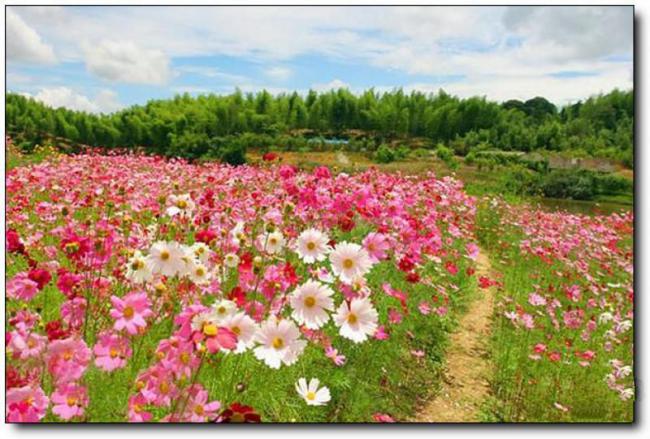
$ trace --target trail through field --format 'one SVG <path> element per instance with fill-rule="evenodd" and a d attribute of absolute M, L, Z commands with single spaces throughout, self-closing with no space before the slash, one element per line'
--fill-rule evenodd
<path fill-rule="evenodd" d="M 438 395 L 424 406 L 413 418 L 413 422 L 480 422 L 479 415 L 481 406 L 489 392 L 489 377 L 491 373 L 491 364 L 488 351 L 488 345 L 491 328 L 491 318 L 494 306 L 494 286 L 486 289 L 480 289 L 476 298 L 469 304 L 467 312 L 461 317 L 458 328 L 450 335 L 450 343 L 446 353 L 446 364 L 443 373 L 442 387 Z M 476 277 L 485 276 L 494 279 L 490 260 L 486 252 L 481 249 L 477 262 Z"/>

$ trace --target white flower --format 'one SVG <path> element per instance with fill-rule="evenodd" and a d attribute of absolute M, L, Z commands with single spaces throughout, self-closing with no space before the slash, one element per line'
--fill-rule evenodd
<path fill-rule="evenodd" d="M 197 285 L 207 285 L 210 281 L 211 276 L 206 266 L 199 262 L 193 262 L 190 269 L 188 274 L 190 279 Z"/>
<path fill-rule="evenodd" d="M 297 240 L 297 252 L 302 261 L 308 264 L 314 263 L 316 261 L 324 261 L 327 253 L 332 249 L 328 246 L 329 237 L 325 234 L 315 229 L 307 229 L 300 234 Z"/>
<path fill-rule="evenodd" d="M 219 325 L 229 329 L 237 335 L 238 342 L 234 353 L 241 353 L 252 347 L 256 331 L 257 331 L 257 325 L 253 319 L 243 312 L 241 312 L 227 316 Z"/>
<path fill-rule="evenodd" d="M 138 283 L 142 283 L 152 281 L 153 275 L 148 264 L 147 263 L 147 259 L 142 255 L 140 251 L 135 251 L 133 256 L 128 262 L 127 267 L 127 271 L 125 277 L 133 282 Z"/>
<path fill-rule="evenodd" d="M 165 276 L 173 276 L 177 274 L 186 267 L 183 258 L 185 254 L 181 246 L 174 241 L 170 242 L 158 241 L 151 246 L 147 260 L 149 267 L 153 273 L 159 273 Z"/>
<path fill-rule="evenodd" d="M 619 394 L 620 399 L 624 401 L 625 401 L 633 397 L 634 395 L 634 389 L 632 388 L 626 388 L 622 390 L 621 390 Z"/>
<path fill-rule="evenodd" d="M 598 321 L 600 324 L 604 324 L 609 322 L 613 319 L 613 315 L 612 314 L 608 312 L 604 312 L 599 316 Z"/>
<path fill-rule="evenodd" d="M 210 249 L 205 243 L 201 242 L 197 242 L 191 246 L 191 250 L 195 258 L 200 261 L 204 265 L 208 263 L 210 256 Z"/>
<path fill-rule="evenodd" d="M 290 320 L 284 320 L 278 321 L 276 318 L 272 317 L 261 324 L 259 329 L 256 334 L 255 340 L 262 345 L 254 349 L 254 353 L 256 357 L 270 367 L 276 369 L 280 368 L 281 364 L 290 365 L 295 363 L 307 344 L 305 340 L 299 339 L 300 332 L 297 326 Z"/>
<path fill-rule="evenodd" d="M 237 310 L 237 306 L 235 302 L 230 300 L 221 300 L 212 304 L 212 315 L 215 322 L 221 324 L 226 318 L 235 314 Z"/>
<path fill-rule="evenodd" d="M 340 329 L 340 335 L 357 343 L 363 342 L 377 331 L 378 313 L 373 307 L 369 299 L 365 298 L 361 299 L 355 298 L 349 304 L 344 301 L 339 307 L 334 317 L 334 321 Z"/>
<path fill-rule="evenodd" d="M 238 246 L 242 244 L 246 241 L 246 236 L 244 232 L 245 230 L 245 223 L 240 220 L 230 232 L 231 239 L 232 243 Z"/>
<path fill-rule="evenodd" d="M 325 385 L 319 389 L 318 387 L 320 383 L 317 378 L 312 378 L 308 384 L 305 378 L 300 378 L 295 386 L 297 392 L 305 401 L 307 405 L 318 406 L 327 405 L 325 404 L 331 400 L 330 391 Z"/>
<path fill-rule="evenodd" d="M 333 311 L 334 307 L 334 303 L 332 297 L 334 293 L 331 288 L 318 282 L 313 280 L 309 280 L 294 290 L 289 299 L 293 309 L 292 316 L 299 324 L 303 324 L 310 329 L 317 329 L 323 326 L 330 318 L 328 311 Z"/>
<path fill-rule="evenodd" d="M 239 264 L 240 260 L 238 256 L 233 253 L 229 253 L 225 255 L 224 260 L 224 265 L 230 268 L 236 268 Z"/>
<path fill-rule="evenodd" d="M 173 216 L 178 215 L 182 217 L 190 217 L 195 207 L 195 204 L 188 193 L 182 195 L 169 195 L 168 201 L 170 204 L 166 211 L 169 216 Z"/>
<path fill-rule="evenodd" d="M 269 233 L 258 235 L 258 243 L 261 249 L 266 252 L 270 254 L 275 254 L 280 252 L 284 246 L 285 240 L 283 234 L 278 231 Z"/>
<path fill-rule="evenodd" d="M 332 265 L 332 271 L 345 283 L 350 283 L 358 277 L 363 276 L 369 271 L 372 265 L 369 255 L 359 244 L 343 242 L 336 245 L 329 257 Z"/>

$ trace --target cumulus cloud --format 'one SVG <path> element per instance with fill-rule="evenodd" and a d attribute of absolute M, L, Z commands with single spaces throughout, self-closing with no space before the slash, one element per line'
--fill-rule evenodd
<path fill-rule="evenodd" d="M 94 99 L 92 99 L 69 88 L 63 87 L 48 87 L 40 89 L 36 94 L 22 93 L 24 95 L 35 99 L 53 108 L 58 108 L 63 107 L 74 110 L 96 113 L 106 113 L 116 111 L 123 107 L 117 99 L 117 95 L 112 91 L 107 89 L 101 90 L 97 94 Z"/>
<path fill-rule="evenodd" d="M 293 73 L 291 69 L 287 67 L 279 66 L 275 66 L 266 70 L 265 74 L 270 78 L 277 81 L 285 81 L 291 77 Z"/>
<path fill-rule="evenodd" d="M 319 92 L 328 91 L 333 89 L 336 90 L 341 88 L 345 88 L 350 89 L 351 85 L 339 79 L 333 79 L 332 81 L 325 83 L 316 83 L 312 85 L 311 89 Z"/>
<path fill-rule="evenodd" d="M 10 8 L 6 8 L 6 35 L 7 57 L 9 61 L 20 61 L 34 63 L 50 64 L 56 62 L 56 57 L 52 47 L 44 42 L 39 34 L 31 27 L 18 15 Z"/>
<path fill-rule="evenodd" d="M 144 49 L 129 41 L 120 41 L 104 40 L 97 45 L 86 44 L 84 48 L 86 65 L 87 70 L 101 78 L 111 81 L 139 84 L 161 85 L 167 83 L 171 76 L 168 57 L 161 50 Z"/>

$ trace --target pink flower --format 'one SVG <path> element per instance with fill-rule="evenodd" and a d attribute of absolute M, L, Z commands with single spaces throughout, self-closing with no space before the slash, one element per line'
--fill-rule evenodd
<path fill-rule="evenodd" d="M 469 258 L 473 260 L 476 260 L 479 254 L 479 246 L 472 242 L 466 244 L 466 248 Z"/>
<path fill-rule="evenodd" d="M 402 315 L 396 310 L 394 308 L 390 308 L 388 311 L 388 318 L 390 323 L 393 324 L 397 324 L 401 323 L 402 319 Z"/>
<path fill-rule="evenodd" d="M 150 303 L 146 293 L 131 293 L 121 298 L 115 296 L 111 296 L 111 300 L 113 307 L 110 312 L 111 317 L 115 319 L 114 329 L 118 331 L 125 329 L 131 335 L 137 334 L 140 329 L 144 329 L 147 326 L 146 319 L 154 314 L 150 308 Z"/>
<path fill-rule="evenodd" d="M 370 259 L 373 263 L 378 262 L 386 258 L 387 254 L 386 252 L 390 249 L 390 245 L 388 241 L 384 235 L 380 233 L 370 232 L 364 239 L 362 243 L 363 248 L 369 253 Z"/>
<path fill-rule="evenodd" d="M 6 394 L 6 410 L 7 414 L 6 421 L 10 423 L 23 423 L 38 422 L 45 416 L 49 402 L 48 398 L 40 387 L 34 387 L 27 386 L 23 387 L 7 389 Z"/>
<path fill-rule="evenodd" d="M 139 393 L 129 398 L 128 407 L 128 418 L 129 422 L 147 422 L 151 420 L 153 416 L 150 412 L 143 409 L 148 403 L 147 399 L 140 393 Z"/>
<path fill-rule="evenodd" d="M 129 340 L 125 337 L 116 334 L 106 333 L 99 336 L 99 340 L 95 345 L 93 349 L 95 356 L 95 365 L 101 369 L 108 372 L 122 368 L 127 364 L 127 359 L 131 357 L 132 351 L 129 345 Z"/>
<path fill-rule="evenodd" d="M 384 326 L 379 326 L 376 331 L 374 335 L 374 338 L 378 340 L 387 340 L 389 337 L 389 333 L 386 331 Z"/>
<path fill-rule="evenodd" d="M 29 332 L 25 333 L 20 331 L 11 331 L 11 340 L 9 345 L 12 351 L 14 356 L 23 360 L 29 358 L 39 357 L 46 345 L 47 341 L 47 337 L 38 334 L 34 332 Z"/>
<path fill-rule="evenodd" d="M 49 371 L 54 378 L 56 383 L 63 383 L 77 380 L 82 376 L 90 361 L 91 352 L 83 340 L 71 338 L 52 341 L 49 345 L 46 357 L 46 363 Z"/>
<path fill-rule="evenodd" d="M 206 422 L 215 418 L 220 407 L 220 402 L 216 401 L 208 402 L 208 391 L 198 384 L 195 384 L 188 390 L 189 396 L 184 415 L 185 419 L 190 422 Z"/>
<path fill-rule="evenodd" d="M 581 310 L 574 310 L 568 311 L 563 313 L 563 320 L 566 327 L 570 329 L 578 329 L 582 324 L 584 313 L 584 311 L 580 309 Z"/>
<path fill-rule="evenodd" d="M 60 309 L 62 320 L 72 328 L 80 328 L 84 321 L 86 306 L 86 299 L 79 297 L 63 302 Z"/>
<path fill-rule="evenodd" d="M 82 416 L 85 408 L 88 404 L 88 399 L 86 387 L 73 383 L 68 383 L 57 388 L 51 397 L 53 405 L 52 412 L 64 420 L 69 420 L 75 417 Z"/>
<path fill-rule="evenodd" d="M 325 350 L 325 355 L 333 361 L 336 366 L 341 366 L 346 363 L 346 358 L 344 355 L 340 355 L 338 354 L 338 350 L 330 346 L 328 346 Z"/>
<path fill-rule="evenodd" d="M 29 278 L 27 273 L 21 272 L 8 281 L 6 287 L 6 293 L 9 298 L 30 301 L 39 291 L 38 284 Z"/>
<path fill-rule="evenodd" d="M 376 422 L 385 423 L 395 423 L 396 421 L 390 415 L 382 413 L 375 413 L 374 415 L 373 413 L 373 418 Z"/>
<path fill-rule="evenodd" d="M 418 306 L 419 312 L 424 315 L 428 315 L 431 311 L 431 307 L 429 303 L 425 301 L 422 301 Z"/>
<path fill-rule="evenodd" d="M 82 280 L 82 276 L 80 275 L 65 271 L 59 273 L 56 285 L 59 290 L 70 299 L 70 298 L 74 297 L 74 290 L 77 285 L 79 285 Z"/>

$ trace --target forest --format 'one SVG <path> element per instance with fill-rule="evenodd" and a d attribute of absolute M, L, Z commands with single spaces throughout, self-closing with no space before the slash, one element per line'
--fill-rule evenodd
<path fill-rule="evenodd" d="M 400 142 L 410 148 L 433 148 L 443 144 L 459 156 L 483 150 L 568 152 L 575 156 L 600 157 L 618 161 L 629 168 L 633 168 L 634 97 L 632 91 L 614 90 L 561 108 L 540 96 L 525 101 L 514 100 L 498 103 L 481 97 L 459 98 L 441 90 L 437 93 L 405 92 L 400 89 L 382 93 L 372 89 L 356 95 L 346 88 L 319 93 L 311 89 L 305 97 L 296 92 L 274 95 L 264 90 L 257 93 L 244 93 L 238 90 L 229 95 L 177 95 L 170 99 L 152 100 L 143 105 L 135 105 L 111 114 L 94 114 L 61 108 L 54 109 L 21 94 L 9 93 L 6 98 L 6 130 L 23 150 L 28 150 L 51 135 L 78 144 L 108 147 L 138 147 L 149 153 L 190 158 L 221 158 L 235 163 L 243 160 L 247 148 L 267 149 L 272 147 L 297 151 L 312 148 L 318 138 L 346 139 L 345 145 L 353 151 L 374 152 L 383 144 L 393 145 Z"/>

